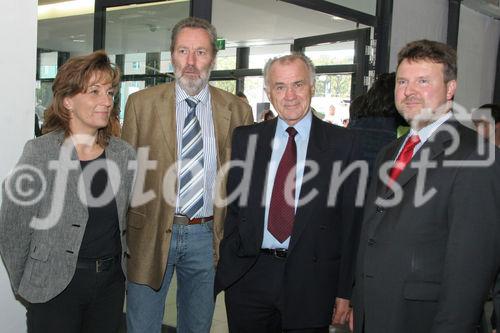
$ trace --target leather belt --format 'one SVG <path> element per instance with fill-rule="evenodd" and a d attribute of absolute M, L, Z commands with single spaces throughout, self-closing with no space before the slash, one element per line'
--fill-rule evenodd
<path fill-rule="evenodd" d="M 119 263 L 120 259 L 120 255 L 115 255 L 117 256 L 107 258 L 99 259 L 91 259 L 79 258 L 76 265 L 76 269 L 84 269 L 93 270 L 97 273 L 110 270 L 115 263 Z"/>
<path fill-rule="evenodd" d="M 268 248 L 264 248 L 260 249 L 260 251 L 261 254 L 269 255 L 273 255 L 274 257 L 281 258 L 286 258 L 287 256 L 288 250 L 283 248 L 270 249 Z"/>
<path fill-rule="evenodd" d="M 187 216 L 183 215 L 176 214 L 175 213 L 173 222 L 174 224 L 183 225 L 193 225 L 200 224 L 208 222 L 213 221 L 213 216 L 198 218 L 189 219 Z"/>

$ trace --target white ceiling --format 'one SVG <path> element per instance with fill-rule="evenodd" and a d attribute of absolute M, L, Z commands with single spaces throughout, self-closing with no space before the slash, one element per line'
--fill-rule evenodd
<path fill-rule="evenodd" d="M 213 0 L 212 22 L 217 28 L 218 34 L 230 41 L 246 41 L 256 39 L 274 39 L 274 40 L 299 38 L 309 36 L 356 29 L 355 23 L 347 20 L 334 20 L 331 15 L 326 14 L 279 1 L 259 0 Z"/>
<path fill-rule="evenodd" d="M 226 44 L 243 45 L 248 42 L 256 42 L 263 41 L 267 43 L 290 41 L 296 38 L 355 29 L 357 24 L 349 21 L 334 19 L 329 15 L 282 2 L 266 0 L 213 0 L 213 8 L 212 21 L 218 31 L 218 35 L 226 39 Z M 180 19 L 187 16 L 189 12 L 189 2 L 176 2 L 144 7 L 135 7 L 111 11 L 107 12 L 106 39 L 106 48 L 110 54 L 125 54 L 130 53 L 167 51 L 169 47 L 170 31 L 174 24 Z M 38 48 L 70 52 L 72 55 L 92 52 L 93 14 L 38 20 Z M 39 5 L 43 2 L 54 2 L 54 0 L 39 0 Z"/>

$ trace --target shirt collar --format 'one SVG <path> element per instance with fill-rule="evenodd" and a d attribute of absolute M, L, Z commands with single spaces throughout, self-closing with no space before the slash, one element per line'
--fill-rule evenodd
<path fill-rule="evenodd" d="M 201 103 L 205 105 L 207 105 L 209 101 L 209 88 L 207 83 L 204 88 L 196 95 L 195 96 L 191 96 L 184 91 L 177 82 L 175 83 L 176 103 L 178 105 L 184 102 L 186 98 L 191 97 L 197 100 Z"/>
<path fill-rule="evenodd" d="M 309 110 L 305 116 L 299 122 L 292 126 L 293 127 L 294 127 L 297 132 L 297 136 L 300 138 L 308 137 L 310 131 L 312 120 L 312 114 L 310 110 Z M 288 137 L 288 133 L 286 133 L 286 128 L 290 127 L 283 119 L 279 118 L 278 117 L 277 129 L 277 133 L 286 134 Z"/>
<path fill-rule="evenodd" d="M 409 137 L 416 134 L 420 137 L 420 142 L 424 142 L 436 131 L 438 127 L 448 120 L 452 115 L 452 112 L 448 112 L 442 116 L 435 121 L 423 128 L 417 131 L 412 128 L 409 133 L 408 137 Z"/>

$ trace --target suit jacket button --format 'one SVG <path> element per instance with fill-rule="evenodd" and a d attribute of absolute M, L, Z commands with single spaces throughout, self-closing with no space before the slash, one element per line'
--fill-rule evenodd
<path fill-rule="evenodd" d="M 371 239 L 368 239 L 368 245 L 371 246 L 375 245 L 376 243 L 376 242 L 373 238 L 369 238 Z"/>
<path fill-rule="evenodd" d="M 384 208 L 383 208 L 379 206 L 376 207 L 376 212 L 379 213 L 380 213 L 384 212 Z"/>
<path fill-rule="evenodd" d="M 313 262 L 317 262 L 317 257 L 315 256 L 312 258 Z"/>
<path fill-rule="evenodd" d="M 167 234 L 172 232 L 172 230 L 171 229 L 167 229 L 166 232 Z"/>

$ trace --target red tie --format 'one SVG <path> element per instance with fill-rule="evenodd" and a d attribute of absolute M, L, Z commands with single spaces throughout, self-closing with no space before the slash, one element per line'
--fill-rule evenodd
<path fill-rule="evenodd" d="M 398 178 L 400 174 L 406 166 L 411 160 L 413 156 L 414 149 L 417 144 L 420 143 L 420 139 L 418 135 L 412 135 L 406 142 L 394 165 L 390 171 L 389 175 L 391 180 L 389 186 Z"/>
<path fill-rule="evenodd" d="M 291 170 L 295 168 L 297 158 L 296 155 L 296 146 L 294 138 L 297 132 L 293 127 L 289 127 L 286 131 L 288 132 L 289 136 L 285 150 L 280 162 L 275 176 L 273 189 L 271 199 L 268 220 L 268 231 L 282 244 L 291 234 L 295 212 L 295 176 L 289 177 Z M 293 200 L 290 206 L 285 197 L 285 191 L 288 191 L 288 196 L 290 196 L 290 186 L 291 185 Z M 287 178 L 294 183 L 286 187 Z"/>

